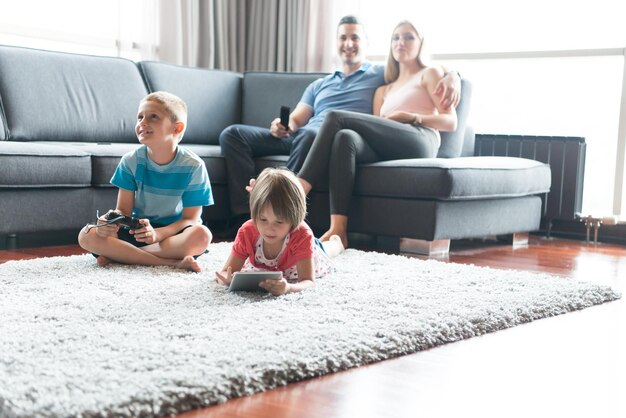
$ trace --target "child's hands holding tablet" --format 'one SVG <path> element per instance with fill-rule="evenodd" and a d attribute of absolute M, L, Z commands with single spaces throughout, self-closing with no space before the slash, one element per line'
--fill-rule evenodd
<path fill-rule="evenodd" d="M 259 283 L 259 286 L 275 296 L 284 295 L 282 294 L 288 293 L 289 289 L 289 284 L 283 276 L 282 278 L 282 272 L 279 279 L 265 280 Z"/>
<path fill-rule="evenodd" d="M 217 282 L 229 286 L 229 291 L 258 291 L 265 290 L 269 291 L 274 295 L 283 293 L 274 293 L 274 283 L 283 281 L 286 285 L 287 283 L 282 276 L 282 272 L 262 271 L 236 272 L 233 275 L 230 266 L 226 272 L 216 273 Z"/>

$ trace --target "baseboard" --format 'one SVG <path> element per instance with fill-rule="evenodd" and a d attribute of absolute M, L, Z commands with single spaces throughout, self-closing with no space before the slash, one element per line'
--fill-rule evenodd
<path fill-rule="evenodd" d="M 8 250 L 24 248 L 30 248 L 50 246 L 61 245 L 68 245 L 77 244 L 78 230 L 63 230 L 61 231 L 57 231 L 41 233 L 25 233 L 6 235 L 0 235 L 0 250 Z"/>
<path fill-rule="evenodd" d="M 585 224 L 579 220 L 553 220 L 549 234 L 552 237 L 556 237 L 586 241 L 586 231 Z M 601 225 L 598 230 L 598 242 L 608 243 L 622 245 L 626 245 L 626 225 L 621 224 L 615 225 Z M 542 219 L 541 228 L 536 234 L 548 235 L 548 222 Z M 593 228 L 590 235 L 593 242 Z"/>
<path fill-rule="evenodd" d="M 77 244 L 78 230 L 64 230 L 41 233 L 26 233 L 18 234 L 13 237 L 5 234 L 0 236 L 0 250 L 41 247 L 48 246 Z M 398 237 L 377 236 L 362 234 L 350 233 L 349 237 L 351 245 L 378 249 L 382 251 L 398 251 L 399 241 Z M 550 237 L 571 239 L 583 241 L 586 239 L 586 230 L 583 222 L 554 220 L 550 232 Z M 601 225 L 598 231 L 598 242 L 626 245 L 626 225 L 620 224 L 616 225 Z M 536 236 L 546 236 L 548 231 L 546 222 L 542 221 L 540 230 L 531 233 Z"/>

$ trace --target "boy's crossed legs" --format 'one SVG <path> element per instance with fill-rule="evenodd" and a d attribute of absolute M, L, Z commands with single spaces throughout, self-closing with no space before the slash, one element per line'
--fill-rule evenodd
<path fill-rule="evenodd" d="M 160 242 L 146 245 L 135 240 L 133 235 L 129 234 L 127 230 L 120 229 L 117 237 L 113 236 L 101 237 L 94 228 L 88 231 L 83 229 L 79 235 L 79 243 L 81 247 L 97 255 L 99 266 L 105 266 L 113 261 L 118 263 L 154 266 L 163 265 L 199 272 L 201 268 L 195 257 L 204 253 L 212 239 L 210 230 L 202 225 L 193 225 L 182 229 L 179 233 L 167 238 Z"/>

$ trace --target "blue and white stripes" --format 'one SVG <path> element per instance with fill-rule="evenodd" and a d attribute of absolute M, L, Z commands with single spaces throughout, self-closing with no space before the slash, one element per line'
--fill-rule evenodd
<path fill-rule="evenodd" d="M 151 223 L 169 224 L 180 219 L 184 207 L 207 206 L 214 203 L 207 171 L 203 161 L 193 152 L 183 147 L 178 146 L 176 158 L 168 164 L 160 165 L 149 159 L 146 146 L 142 146 L 136 150 L 129 152 L 123 156 L 111 180 L 112 184 L 120 188 L 135 192 L 135 204 L 133 210 L 133 216 L 139 218 L 148 218 Z"/>

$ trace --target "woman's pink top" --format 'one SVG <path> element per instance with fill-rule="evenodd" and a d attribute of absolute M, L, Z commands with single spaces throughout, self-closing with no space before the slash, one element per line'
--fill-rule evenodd
<path fill-rule="evenodd" d="M 435 105 L 426 89 L 422 84 L 423 70 L 419 70 L 406 84 L 395 90 L 389 91 L 392 84 L 387 86 L 383 99 L 384 100 L 380 110 L 380 115 L 385 116 L 394 111 L 405 111 L 413 113 L 426 114 L 435 114 L 437 110 Z"/>

